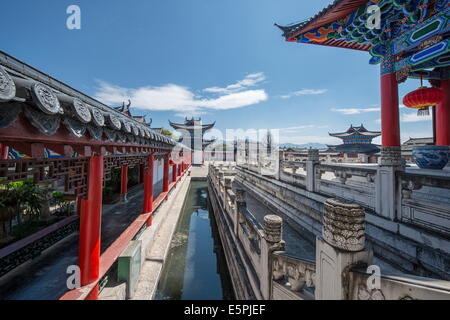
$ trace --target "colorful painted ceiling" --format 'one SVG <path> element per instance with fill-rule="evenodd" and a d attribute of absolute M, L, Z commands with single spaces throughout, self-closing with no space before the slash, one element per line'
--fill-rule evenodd
<path fill-rule="evenodd" d="M 283 31 L 283 35 L 287 41 L 345 48 L 365 51 L 369 51 L 372 56 L 370 63 L 377 64 L 382 62 L 382 58 L 388 54 L 405 56 L 403 63 L 396 66 L 399 70 L 406 65 L 411 66 L 418 65 L 432 59 L 446 55 L 443 61 L 433 61 L 429 66 L 445 66 L 450 65 L 449 59 L 450 45 L 448 37 L 450 30 L 450 0 L 336 0 L 325 9 L 309 20 L 289 26 L 277 26 Z M 369 7 L 377 5 L 381 14 L 380 24 L 375 28 L 368 24 L 373 14 Z M 418 69 L 413 67 L 412 70 Z"/>

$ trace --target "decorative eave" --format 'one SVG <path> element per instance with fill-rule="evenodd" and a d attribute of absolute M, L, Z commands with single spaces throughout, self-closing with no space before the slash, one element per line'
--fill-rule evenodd
<path fill-rule="evenodd" d="M 416 67 L 411 71 L 426 69 L 437 65 L 442 66 L 449 65 L 438 60 L 433 63 L 427 60 L 438 57 L 449 52 L 448 43 L 448 13 L 450 9 L 450 2 L 446 0 L 436 0 L 398 1 L 394 4 L 389 0 L 336 0 L 329 6 L 309 20 L 289 26 L 277 26 L 283 31 L 283 35 L 287 41 L 365 51 L 369 51 L 372 57 L 369 63 L 374 64 L 381 63 L 382 57 L 386 55 L 388 50 L 392 50 L 392 54 L 397 55 L 395 65 L 396 69 L 412 64 Z M 368 7 L 375 4 L 379 5 L 382 16 L 380 28 L 372 28 L 366 24 L 369 17 L 367 11 Z M 443 40 L 447 42 L 447 47 L 442 43 L 435 47 L 433 45 Z M 432 47 L 431 52 L 417 52 L 423 50 Z M 424 59 L 423 53 L 428 53 Z"/>
<path fill-rule="evenodd" d="M 380 152 L 380 147 L 374 144 L 342 144 L 340 145 L 327 145 L 328 148 L 327 152 L 333 152 L 351 154 L 369 154 L 371 155 Z"/>
<path fill-rule="evenodd" d="M 170 126 L 176 130 L 186 130 L 188 131 L 198 129 L 196 126 L 192 125 L 184 124 L 180 124 L 169 121 Z M 199 128 L 200 128 L 205 132 L 211 129 L 215 126 L 216 122 L 215 122 L 211 124 L 203 125 L 199 126 Z"/>
<path fill-rule="evenodd" d="M 370 2 L 370 0 L 335 0 L 335 1 L 311 18 L 307 20 L 300 23 L 289 26 L 282 27 L 277 24 L 274 24 L 285 32 L 283 35 L 287 41 L 292 41 L 292 39 L 301 34 L 336 21 L 345 17 L 366 3 Z"/>
<path fill-rule="evenodd" d="M 358 127 L 354 127 L 352 124 L 351 126 L 346 132 L 336 133 L 329 133 L 330 136 L 340 138 L 350 137 L 356 135 L 360 134 L 358 135 L 366 136 L 374 138 L 379 136 L 383 133 L 376 131 L 371 131 L 367 130 L 362 124 Z"/>
<path fill-rule="evenodd" d="M 0 51 L 0 81 L 2 85 L 0 91 L 0 135 L 3 141 L 8 141 L 8 144 L 41 141 L 51 144 L 65 144 L 75 146 L 91 146 L 115 148 L 151 148 L 171 149 L 177 144 L 174 140 L 151 130 L 144 124 L 115 110 L 26 64 L 4 52 Z"/>

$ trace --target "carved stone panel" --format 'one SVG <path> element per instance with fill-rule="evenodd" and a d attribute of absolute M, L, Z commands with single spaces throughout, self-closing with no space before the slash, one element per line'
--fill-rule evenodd
<path fill-rule="evenodd" d="M 114 130 L 119 130 L 122 128 L 122 124 L 119 118 L 116 116 L 112 114 L 109 114 L 105 117 L 107 118 L 109 127 Z"/>
<path fill-rule="evenodd" d="M 116 131 L 109 129 L 105 127 L 104 130 L 104 131 L 106 135 L 110 141 L 115 142 L 116 140 L 117 135 Z"/>
<path fill-rule="evenodd" d="M 60 123 L 60 117 L 58 116 L 47 115 L 32 108 L 28 106 L 24 108 L 24 113 L 29 122 L 42 133 L 49 135 L 53 135 L 59 129 Z"/>
<path fill-rule="evenodd" d="M 76 98 L 75 98 L 73 102 L 72 107 L 74 114 L 77 118 L 80 121 L 84 123 L 89 123 L 92 119 L 92 115 L 90 110 L 89 107 L 80 100 Z"/>
<path fill-rule="evenodd" d="M 68 118 L 64 118 L 64 124 L 70 133 L 77 138 L 79 138 L 83 136 L 85 134 L 86 130 L 86 125 L 75 119 Z"/>
<path fill-rule="evenodd" d="M 105 125 L 105 119 L 104 115 L 99 109 L 95 107 L 91 107 L 92 115 L 93 116 L 92 119 L 95 125 L 102 127 Z"/>
<path fill-rule="evenodd" d="M 381 147 L 381 152 L 380 165 L 385 166 L 400 166 L 404 165 L 404 161 L 402 161 L 401 152 L 401 148 L 399 147 Z"/>
<path fill-rule="evenodd" d="M 12 103 L 8 103 L 0 105 L 0 128 L 5 128 L 9 126 L 17 120 L 19 115 L 22 110 L 22 107 L 20 103 L 14 102 L 10 102 Z"/>
<path fill-rule="evenodd" d="M 31 88 L 31 92 L 33 100 L 37 107 L 44 113 L 49 115 L 53 115 L 59 113 L 61 109 L 59 101 L 56 95 L 53 90 L 49 87 L 41 83 L 34 83 Z"/>
<path fill-rule="evenodd" d="M 264 218 L 264 227 L 265 237 L 268 242 L 275 243 L 280 242 L 282 239 L 282 218 L 276 215 L 266 215 Z"/>
<path fill-rule="evenodd" d="M 16 94 L 16 87 L 14 82 L 11 77 L 6 71 L 3 67 L 0 66 L 0 102 L 7 102 L 14 98 Z"/>
<path fill-rule="evenodd" d="M 360 251 L 364 249 L 365 245 L 365 214 L 363 209 L 358 205 L 341 201 L 334 199 L 330 199 L 325 202 L 325 213 L 323 221 L 323 237 L 326 242 L 332 246 L 347 251 Z"/>
<path fill-rule="evenodd" d="M 96 140 L 102 140 L 103 132 L 103 128 L 90 125 L 88 125 L 87 128 L 89 132 L 91 137 Z"/>
<path fill-rule="evenodd" d="M 125 119 L 122 119 L 123 126 L 123 130 L 127 133 L 131 133 L 132 132 L 131 123 Z"/>
<path fill-rule="evenodd" d="M 133 124 L 131 125 L 132 127 L 132 132 L 135 136 L 139 136 L 140 134 L 139 128 L 135 125 Z"/>

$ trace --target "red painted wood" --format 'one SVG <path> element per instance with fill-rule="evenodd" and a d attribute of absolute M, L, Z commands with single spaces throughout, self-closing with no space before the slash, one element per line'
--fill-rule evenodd
<path fill-rule="evenodd" d="M 441 80 L 441 88 L 444 93 L 444 98 L 441 104 L 436 107 L 436 144 L 440 146 L 450 146 L 450 80 Z"/>
<path fill-rule="evenodd" d="M 81 272 L 81 285 L 84 286 L 97 281 L 100 276 L 100 254 L 101 232 L 102 197 L 104 162 L 103 156 L 95 156 L 90 159 L 89 170 L 89 187 L 87 200 L 82 200 L 82 207 L 80 221 L 79 261 L 79 265 Z M 94 295 L 89 297 L 93 299 L 96 298 L 94 290 Z"/>
<path fill-rule="evenodd" d="M 341 19 L 348 15 L 362 6 L 369 2 L 371 0 L 341 0 L 329 9 L 324 11 L 304 26 L 295 32 L 295 34 L 291 37 L 294 37 L 298 35 L 312 30 L 319 27 L 324 26 L 331 23 Z"/>
<path fill-rule="evenodd" d="M 399 110 L 399 106 L 398 85 L 395 73 L 381 75 L 381 120 L 382 142 L 382 146 L 387 147 L 396 147 L 400 146 L 400 133 Z"/>
<path fill-rule="evenodd" d="M 146 152 L 151 152 L 152 149 L 162 152 L 167 152 L 171 148 L 161 147 L 153 148 L 136 145 L 125 144 L 118 142 L 112 142 L 108 140 L 97 141 L 86 136 L 79 138 L 72 136 L 65 127 L 64 125 L 61 125 L 57 132 L 53 135 L 49 136 L 41 133 L 29 123 L 22 113 L 20 114 L 18 120 L 6 128 L 0 128 L 0 135 L 2 142 L 14 148 L 11 143 L 17 144 L 18 143 L 26 144 L 35 143 L 42 143 L 45 147 L 56 144 L 72 146 L 76 152 L 83 156 L 89 156 L 89 150 L 84 148 L 85 146 L 98 147 L 104 147 L 112 149 L 114 147 L 119 148 L 120 151 L 126 154 L 130 147 L 140 148 Z M 27 152 L 24 152 L 24 145 L 22 145 L 22 150 L 18 149 L 21 152 L 30 155 L 29 147 L 26 146 Z"/>
<path fill-rule="evenodd" d="M 163 192 L 168 192 L 169 190 L 169 171 L 170 159 L 170 155 L 168 154 L 167 153 L 164 157 L 164 166 L 163 185 Z"/>
<path fill-rule="evenodd" d="M 176 182 L 177 180 L 177 165 L 175 164 L 172 168 L 172 182 Z"/>
<path fill-rule="evenodd" d="M 0 154 L 0 159 L 2 160 L 6 160 L 8 159 L 9 151 L 9 147 L 7 145 L 1 144 L 0 145 L 0 149 L 1 147 Z"/>
<path fill-rule="evenodd" d="M 78 289 L 72 290 L 63 295 L 59 300 L 84 300 L 92 297 L 98 295 L 97 289 L 99 280 L 105 275 L 126 248 L 143 226 L 149 220 L 151 213 L 140 214 L 132 223 L 114 242 L 101 256 L 100 260 L 99 277 L 92 283 L 85 285 Z M 167 197 L 170 192 L 162 192 L 153 202 L 153 207 L 155 211 L 160 207 Z M 169 190 L 173 188 L 174 184 L 169 184 Z"/>
<path fill-rule="evenodd" d="M 149 228 L 152 224 L 153 202 L 153 193 L 154 171 L 154 156 L 155 155 L 151 154 L 148 159 L 148 168 L 144 173 L 144 213 L 150 213 L 149 219 L 147 221 L 147 225 Z"/>

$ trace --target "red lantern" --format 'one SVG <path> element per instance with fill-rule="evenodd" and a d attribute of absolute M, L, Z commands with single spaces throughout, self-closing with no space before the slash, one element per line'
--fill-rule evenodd
<path fill-rule="evenodd" d="M 429 115 L 429 107 L 438 105 L 442 102 L 444 98 L 444 94 L 442 90 L 438 88 L 419 87 L 421 88 L 411 92 L 405 96 L 403 100 L 403 104 L 407 107 L 411 108 L 418 109 L 418 115 L 420 116 Z"/>

